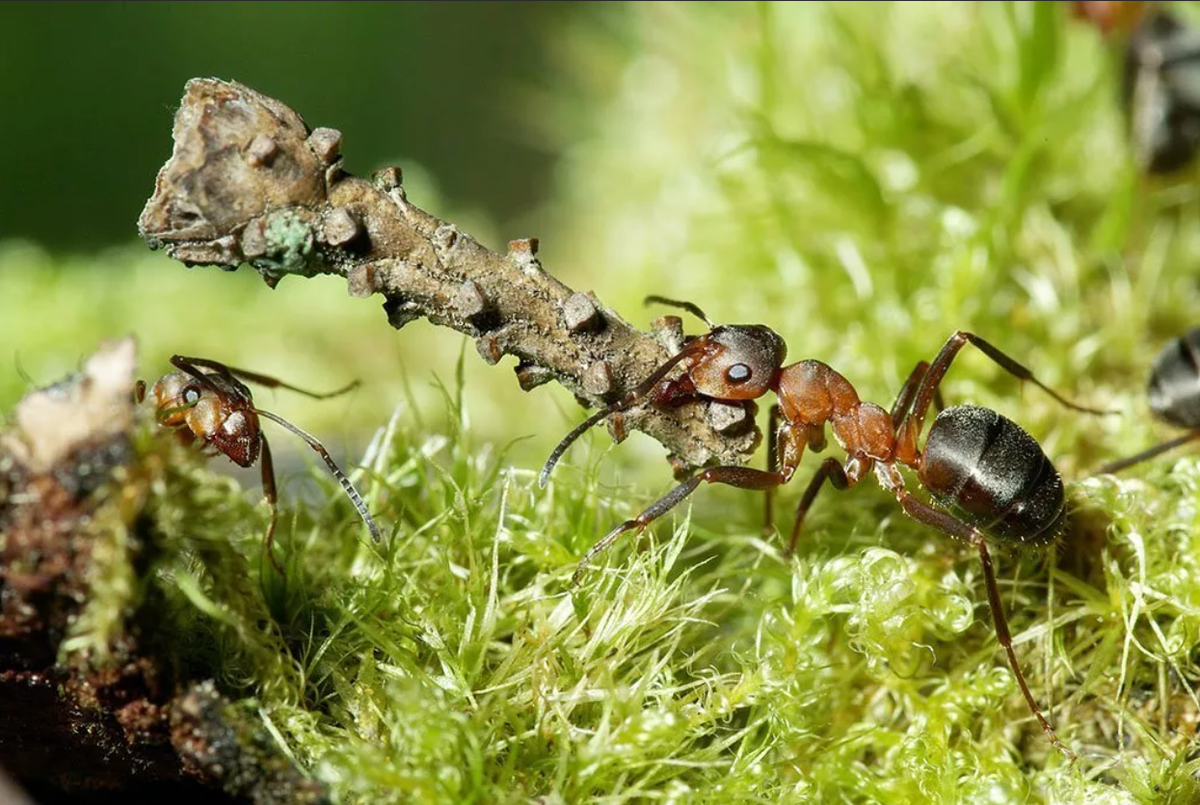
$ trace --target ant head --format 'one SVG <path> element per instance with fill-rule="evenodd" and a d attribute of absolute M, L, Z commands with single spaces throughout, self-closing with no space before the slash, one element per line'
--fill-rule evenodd
<path fill-rule="evenodd" d="M 760 397 L 772 389 L 787 352 L 786 345 L 781 337 L 768 327 L 760 325 L 720 325 L 697 340 L 702 346 L 688 373 L 698 393 L 705 396 L 723 400 L 748 400 Z"/>
<path fill-rule="evenodd" d="M 198 437 L 213 445 L 240 466 L 250 466 L 258 457 L 260 426 L 254 410 L 249 389 L 236 380 L 213 374 L 204 375 L 205 382 L 188 372 L 176 371 L 164 376 L 156 382 L 152 390 L 160 424 L 169 427 L 185 427 Z"/>

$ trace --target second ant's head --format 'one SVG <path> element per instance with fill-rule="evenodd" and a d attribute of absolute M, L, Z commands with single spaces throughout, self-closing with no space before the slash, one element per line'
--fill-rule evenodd
<path fill-rule="evenodd" d="M 238 381 L 212 374 L 206 375 L 207 382 L 202 383 L 196 376 L 177 370 L 164 376 L 156 382 L 152 390 L 159 422 L 166 427 L 185 427 L 196 437 L 211 444 L 240 466 L 249 467 L 258 459 L 260 444 L 260 423 L 254 410 L 250 390 Z"/>
<path fill-rule="evenodd" d="M 774 388 L 777 376 L 787 353 L 786 344 L 777 333 L 764 325 L 719 325 L 707 334 L 695 340 L 700 354 L 693 360 L 688 373 L 698 393 L 715 399 L 737 401 L 758 398 Z"/>

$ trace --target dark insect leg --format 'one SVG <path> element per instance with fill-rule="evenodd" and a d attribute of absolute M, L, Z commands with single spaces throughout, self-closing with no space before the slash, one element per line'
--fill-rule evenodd
<path fill-rule="evenodd" d="M 921 360 L 914 368 L 900 390 L 891 412 L 893 427 L 897 427 L 910 410 L 916 393 L 922 380 L 929 369 L 929 363 Z M 939 388 L 934 391 L 933 405 L 939 413 L 946 407 Z"/>
<path fill-rule="evenodd" d="M 1098 474 L 1115 473 L 1131 466 L 1169 451 L 1189 442 L 1200 438 L 1200 430 L 1195 430 L 1134 455 L 1105 465 L 1098 470 Z"/>
<path fill-rule="evenodd" d="M 767 466 L 767 472 L 779 473 L 779 448 L 781 408 L 779 404 L 773 404 L 770 409 L 768 423 Z M 774 528 L 773 513 L 774 487 L 768 487 L 764 495 L 764 522 L 763 531 L 764 535 L 769 535 Z"/>
<path fill-rule="evenodd" d="M 136 381 L 134 388 L 134 400 L 135 404 L 140 404 L 145 400 L 146 392 L 146 382 L 140 379 Z"/>
<path fill-rule="evenodd" d="M 682 483 L 650 506 L 635 518 L 624 522 L 616 527 L 590 548 L 581 560 L 571 580 L 572 585 L 577 583 L 593 558 L 612 544 L 625 532 L 633 530 L 640 531 L 689 496 L 702 482 L 727 484 L 738 488 L 764 490 L 778 486 L 787 480 L 779 472 L 769 472 L 743 467 L 729 465 L 705 469 Z"/>
<path fill-rule="evenodd" d="M 676 300 L 657 295 L 650 295 L 644 298 L 644 304 L 657 303 L 684 309 L 703 321 L 711 328 L 718 326 L 711 320 L 707 316 L 698 306 L 691 302 Z"/>
<path fill-rule="evenodd" d="M 539 475 L 539 486 L 544 488 L 555 465 L 571 444 L 590 428 L 612 414 L 629 408 L 650 393 L 658 383 L 679 363 L 692 356 L 695 348 L 684 347 L 681 351 L 667 360 L 647 378 L 620 400 L 595 412 L 566 435 L 554 449 L 548 458 Z"/>
<path fill-rule="evenodd" d="M 911 408 L 902 420 L 896 434 L 914 446 L 929 407 L 938 388 L 956 355 L 967 342 L 972 343 L 997 364 L 1018 379 L 1031 382 L 1046 392 L 1062 405 L 1081 412 L 1100 415 L 1111 412 L 1086 407 L 1070 401 L 1038 380 L 1030 370 L 984 340 L 969 332 L 957 330 L 947 341 L 931 364 L 920 384 Z"/>
<path fill-rule="evenodd" d="M 193 358 L 176 355 L 171 360 L 172 364 L 187 371 L 183 364 L 187 363 L 193 367 L 206 367 L 225 375 L 248 381 L 270 388 L 282 388 L 318 399 L 325 399 L 347 393 L 360 385 L 361 381 L 357 380 L 353 381 L 342 388 L 331 392 L 323 393 L 314 392 L 297 387 L 269 376 L 228 366 L 219 362 L 200 358 Z"/>
<path fill-rule="evenodd" d="M 264 549 L 271 564 L 280 575 L 284 575 L 284 571 L 278 562 L 273 552 L 273 542 L 278 518 L 277 503 L 277 491 L 271 451 L 266 437 L 260 434 L 261 451 L 260 456 L 262 485 L 264 496 L 270 509 L 270 519 L 264 541 Z"/>
<path fill-rule="evenodd" d="M 1006 652 L 1009 664 L 1030 710 L 1039 723 L 1050 742 L 1072 762 L 1076 759 L 1076 755 L 1059 740 L 1052 727 L 1042 713 L 1030 690 L 1016 658 L 1008 625 L 1004 613 L 991 558 L 982 534 L 951 515 L 922 502 L 912 496 L 902 488 L 894 488 L 894 492 L 903 509 L 912 518 L 951 536 L 967 541 L 978 549 L 983 568 L 988 598 L 998 641 Z"/>
<path fill-rule="evenodd" d="M 256 413 L 273 421 L 300 437 L 316 452 L 321 456 L 334 476 L 339 482 L 367 527 L 374 542 L 379 543 L 381 539 L 381 534 L 377 526 L 360 495 L 348 478 L 337 465 L 324 447 L 317 439 L 293 424 L 276 415 L 260 409 L 254 409 Z"/>
<path fill-rule="evenodd" d="M 790 557 L 794 551 L 801 533 L 802 525 L 808 511 L 826 480 L 836 489 L 845 490 L 850 484 L 842 465 L 835 458 L 826 458 L 819 467 L 810 482 L 797 508 L 790 540 L 784 553 L 785 558 Z"/>

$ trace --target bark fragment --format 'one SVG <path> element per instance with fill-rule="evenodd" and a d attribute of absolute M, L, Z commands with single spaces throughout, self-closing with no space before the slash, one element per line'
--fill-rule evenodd
<path fill-rule="evenodd" d="M 537 257 L 537 239 L 513 240 L 504 255 L 485 248 L 450 222 L 442 221 L 409 203 L 398 167 L 378 171 L 370 182 L 342 170 L 341 133 L 328 127 L 310 130 L 299 115 L 282 103 L 241 84 L 213 79 L 189 80 L 174 123 L 174 151 L 157 176 L 155 191 L 139 217 L 139 233 L 151 248 L 160 248 L 187 265 L 215 265 L 231 271 L 248 261 L 272 287 L 285 275 L 337 274 L 346 278 L 351 297 L 382 295 L 388 322 L 397 329 L 420 316 L 476 338 L 481 356 L 493 365 L 506 355 L 516 356 L 518 380 L 525 391 L 553 379 L 569 389 L 586 407 L 602 406 L 637 385 L 672 353 L 659 339 L 636 329 L 589 294 L 577 293 L 545 271 Z M 712 403 L 696 401 L 666 410 L 642 406 L 629 410 L 608 428 L 618 442 L 628 430 L 642 430 L 668 448 L 671 463 L 682 473 L 711 463 L 744 463 L 762 438 L 751 417 L 707 412 Z"/>

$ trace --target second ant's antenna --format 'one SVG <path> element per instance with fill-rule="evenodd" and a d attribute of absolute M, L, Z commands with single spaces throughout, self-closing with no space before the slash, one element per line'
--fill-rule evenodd
<path fill-rule="evenodd" d="M 381 534 L 377 526 L 360 495 L 343 471 L 339 468 L 323 445 L 314 437 L 281 417 L 264 410 L 255 408 L 255 413 L 271 420 L 282 426 L 301 438 L 315 451 L 320 455 L 339 482 L 369 530 L 372 538 L 375 543 L 381 542 Z"/>

